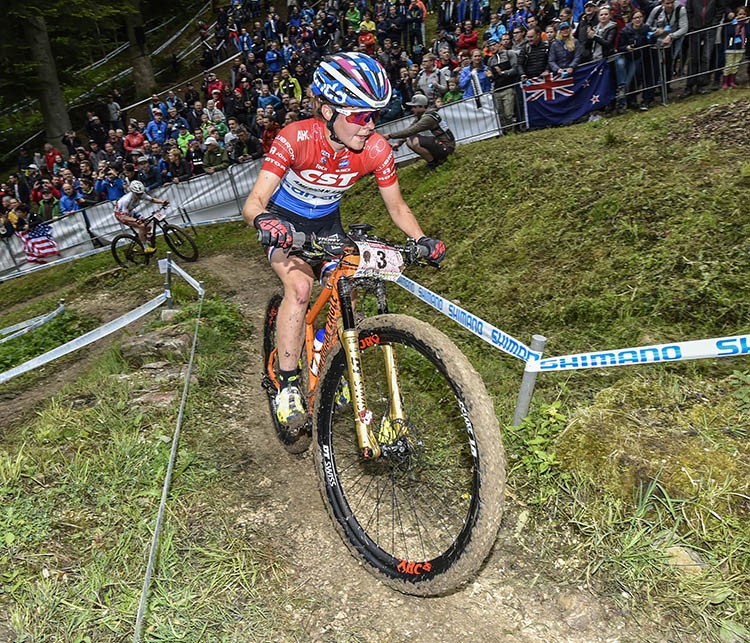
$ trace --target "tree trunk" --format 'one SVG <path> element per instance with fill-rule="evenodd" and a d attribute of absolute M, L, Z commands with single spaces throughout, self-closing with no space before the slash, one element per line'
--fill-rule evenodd
<path fill-rule="evenodd" d="M 23 31 L 34 61 L 37 65 L 38 77 L 36 91 L 44 121 L 47 141 L 59 148 L 62 144 L 62 137 L 64 133 L 72 128 L 63 93 L 58 79 L 55 61 L 49 40 L 47 27 L 43 18 L 36 15 L 25 18 L 23 22 Z"/>
<path fill-rule="evenodd" d="M 126 15 L 125 20 L 128 38 L 130 43 L 130 50 L 136 96 L 143 97 L 151 94 L 156 84 L 152 64 L 146 46 L 146 39 L 142 15 L 140 11 L 140 1 L 135 1 L 134 6 L 134 11 Z"/>

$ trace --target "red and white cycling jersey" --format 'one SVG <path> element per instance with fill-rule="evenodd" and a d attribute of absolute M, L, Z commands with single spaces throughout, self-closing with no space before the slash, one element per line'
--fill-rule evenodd
<path fill-rule="evenodd" d="M 325 122 L 314 118 L 292 123 L 281 130 L 274 140 L 261 169 L 271 172 L 282 178 L 281 184 L 271 199 L 272 203 L 306 218 L 314 219 L 326 216 L 337 209 L 343 193 L 351 187 L 363 176 L 373 172 L 379 187 L 387 187 L 396 183 L 397 178 L 391 146 L 382 135 L 375 133 L 370 135 L 361 151 L 354 151 L 348 148 L 335 152 L 325 136 Z"/>
<path fill-rule="evenodd" d="M 137 195 L 134 193 L 129 192 L 124 195 L 116 202 L 114 212 L 115 217 L 119 217 L 123 215 L 138 217 L 134 210 L 143 199 L 152 203 L 154 199 L 147 194 Z"/>

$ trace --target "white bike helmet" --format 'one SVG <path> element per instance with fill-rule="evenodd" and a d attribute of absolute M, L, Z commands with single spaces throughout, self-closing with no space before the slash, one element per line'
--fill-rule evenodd
<path fill-rule="evenodd" d="M 365 54 L 355 52 L 338 54 L 325 57 L 314 73 L 312 89 L 314 95 L 320 96 L 335 106 L 358 110 L 380 110 L 389 103 L 392 92 L 391 84 L 383 67 L 378 61 Z"/>
<path fill-rule="evenodd" d="M 129 189 L 131 193 L 138 194 L 143 194 L 145 191 L 145 186 L 141 181 L 135 180 L 129 183 Z"/>

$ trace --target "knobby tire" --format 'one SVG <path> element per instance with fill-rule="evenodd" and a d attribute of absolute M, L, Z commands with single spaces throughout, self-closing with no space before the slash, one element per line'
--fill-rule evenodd
<path fill-rule="evenodd" d="M 150 256 L 144 252 L 144 248 L 139 239 L 134 234 L 122 233 L 114 237 L 111 243 L 111 251 L 114 258 L 117 263 L 124 268 L 129 268 L 140 265 L 145 265 L 150 261 Z"/>
<path fill-rule="evenodd" d="M 172 251 L 179 257 L 187 261 L 192 262 L 198 260 L 198 249 L 196 244 L 192 237 L 179 228 L 170 224 L 165 224 L 162 228 L 165 241 Z"/>
<path fill-rule="evenodd" d="M 394 433 L 401 436 L 391 443 L 402 450 L 376 460 L 366 460 L 360 455 L 351 407 L 340 408 L 336 402 L 338 385 L 347 368 L 343 348 L 337 342 L 325 362 L 315 406 L 314 457 L 322 495 L 332 520 L 347 546 L 369 571 L 395 590 L 414 595 L 441 595 L 457 589 L 474 577 L 493 545 L 501 519 L 505 477 L 505 458 L 498 421 L 482 380 L 466 358 L 444 334 L 421 321 L 402 315 L 382 315 L 365 319 L 359 327 L 361 369 L 374 433 L 388 425 L 389 398 L 381 346 L 391 344 L 395 354 L 406 422 Z"/>

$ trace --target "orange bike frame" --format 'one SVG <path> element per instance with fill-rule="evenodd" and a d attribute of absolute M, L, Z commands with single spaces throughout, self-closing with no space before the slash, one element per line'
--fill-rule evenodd
<path fill-rule="evenodd" d="M 305 318 L 305 367 L 308 373 L 308 388 L 307 392 L 308 410 L 313 408 L 315 394 L 327 355 L 336 342 L 340 341 L 347 357 L 350 391 L 358 442 L 363 457 L 367 459 L 378 458 L 381 454 L 380 443 L 393 441 L 397 436 L 396 427 L 404 423 L 404 412 L 401 401 L 396 363 L 392 347 L 388 345 L 382 346 L 391 401 L 388 416 L 382 421 L 378 435 L 374 434 L 371 427 L 372 415 L 367 406 L 361 368 L 359 362 L 358 332 L 356 328 L 344 329 L 341 313 L 341 304 L 338 286 L 341 279 L 353 277 L 359 267 L 360 256 L 348 250 L 341 258 Z M 315 321 L 326 305 L 328 306 L 324 340 L 320 352 L 317 374 L 313 370 Z M 273 366 L 276 348 L 266 364 L 267 374 L 278 388 Z"/>
<path fill-rule="evenodd" d="M 307 313 L 305 321 L 305 367 L 308 373 L 308 408 L 312 408 L 315 393 L 326 357 L 332 347 L 338 339 L 338 323 L 341 313 L 341 307 L 337 284 L 340 279 L 350 277 L 356 272 L 359 264 L 359 256 L 347 251 L 342 257 L 324 285 L 321 292 Z M 320 361 L 318 367 L 318 374 L 313 374 L 312 367 L 314 353 L 313 348 L 315 329 L 315 320 L 326 305 L 328 305 L 325 338 L 320 351 Z M 273 367 L 274 359 L 276 355 L 277 347 L 275 347 L 265 367 L 268 376 L 278 389 L 278 382 Z"/>

